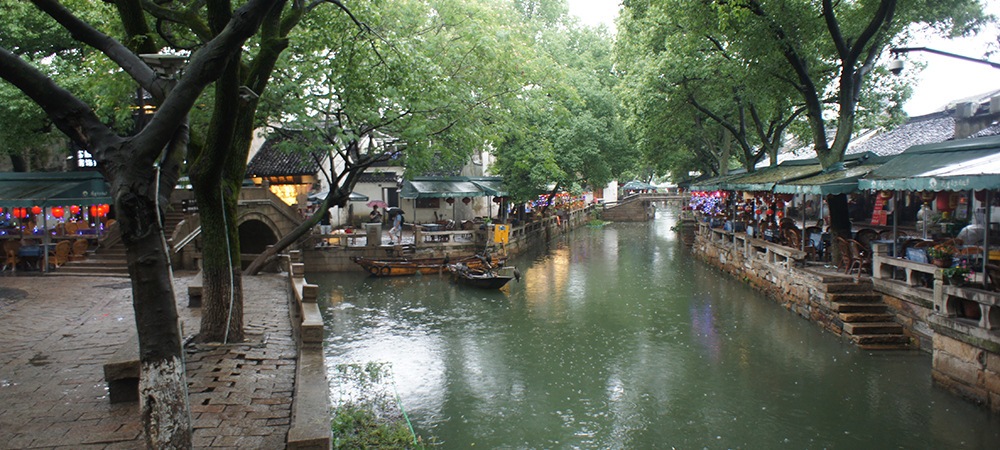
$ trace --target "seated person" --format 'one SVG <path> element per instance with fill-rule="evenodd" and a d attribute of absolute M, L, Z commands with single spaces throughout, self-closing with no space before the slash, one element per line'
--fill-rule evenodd
<path fill-rule="evenodd" d="M 985 227 L 975 220 L 961 230 L 956 237 L 961 240 L 964 244 L 971 245 L 980 245 L 983 243 L 986 232 Z"/>

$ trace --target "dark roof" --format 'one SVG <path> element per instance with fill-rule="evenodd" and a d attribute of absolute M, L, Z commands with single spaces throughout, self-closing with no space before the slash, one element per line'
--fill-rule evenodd
<path fill-rule="evenodd" d="M 1000 135 L 1000 124 L 995 123 L 990 126 L 973 134 L 973 135 L 969 136 L 970 138 L 974 138 L 994 136 Z"/>
<path fill-rule="evenodd" d="M 390 171 L 385 172 L 364 172 L 358 179 L 358 183 L 395 183 L 397 178 L 397 173 Z"/>
<path fill-rule="evenodd" d="M 314 175 L 320 171 L 321 167 L 319 162 L 325 158 L 324 152 L 316 150 L 306 153 L 283 147 L 280 143 L 291 138 L 284 136 L 278 136 L 267 139 L 260 149 L 247 166 L 246 175 L 262 177 L 279 176 Z"/>
<path fill-rule="evenodd" d="M 955 119 L 948 112 L 938 112 L 932 114 L 911 118 L 908 122 L 888 131 L 877 133 L 869 139 L 856 143 L 852 142 L 846 153 L 851 154 L 870 152 L 880 156 L 890 156 L 900 154 L 908 148 L 917 145 L 939 143 L 954 138 Z"/>

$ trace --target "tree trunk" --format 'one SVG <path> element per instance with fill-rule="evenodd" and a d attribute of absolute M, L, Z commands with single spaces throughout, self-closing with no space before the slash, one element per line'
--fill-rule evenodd
<path fill-rule="evenodd" d="M 845 239 L 852 239 L 851 224 L 848 212 L 848 203 L 846 194 L 832 195 L 827 196 L 827 201 L 829 210 L 831 239 L 836 243 L 836 237 L 842 237 Z M 840 256 L 839 251 L 840 250 L 837 246 L 833 246 L 833 261 L 839 261 Z"/>
<path fill-rule="evenodd" d="M 196 189 L 195 194 L 199 207 L 203 240 L 214 244 L 204 246 L 202 255 L 203 289 L 203 299 L 199 338 L 203 342 L 240 342 L 244 339 L 243 324 L 243 302 L 239 246 L 237 237 L 238 229 L 236 221 L 236 199 L 223 198 L 221 190 L 204 190 Z M 208 205 L 220 205 L 214 207 Z"/>
<path fill-rule="evenodd" d="M 133 305 L 140 352 L 140 410 L 145 431 L 146 443 L 149 448 L 190 448 L 192 444 L 192 432 L 184 362 L 175 296 L 169 273 L 169 265 L 161 226 L 156 217 L 156 204 L 152 198 L 127 194 L 150 187 L 147 181 L 134 182 L 131 190 L 115 189 L 116 204 L 123 241 L 126 245 L 129 272 L 132 282 Z M 152 173 L 139 173 L 134 177 L 145 180 L 153 179 Z"/>

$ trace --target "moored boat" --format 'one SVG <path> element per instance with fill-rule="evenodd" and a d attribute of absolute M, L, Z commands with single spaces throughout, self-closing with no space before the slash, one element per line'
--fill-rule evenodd
<path fill-rule="evenodd" d="M 478 254 L 454 259 L 446 257 L 440 258 L 413 258 L 397 257 L 377 258 L 351 257 L 352 260 L 373 276 L 381 277 L 414 275 L 418 273 L 425 274 L 443 273 L 447 271 L 447 266 L 452 263 L 462 263 L 471 268 L 479 269 L 483 267 L 482 259 Z M 491 257 L 491 263 L 494 267 L 503 265 L 505 258 Z"/>
<path fill-rule="evenodd" d="M 484 289 L 499 289 L 503 287 L 513 279 L 519 279 L 520 276 L 515 267 L 511 266 L 494 269 L 480 268 L 473 268 L 463 263 L 448 264 L 448 269 L 451 274 L 453 281 L 457 283 Z"/>

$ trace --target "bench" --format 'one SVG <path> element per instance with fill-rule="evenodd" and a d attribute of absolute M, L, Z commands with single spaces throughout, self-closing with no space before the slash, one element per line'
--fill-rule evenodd
<path fill-rule="evenodd" d="M 202 303 L 203 280 L 201 271 L 199 271 L 188 286 L 188 307 L 195 308 L 201 307 Z"/>
<path fill-rule="evenodd" d="M 139 400 L 139 384 L 140 368 L 138 336 L 134 331 L 129 339 L 121 345 L 103 366 L 105 380 L 109 389 L 109 399 L 112 404 L 118 403 L 135 402 Z"/>

